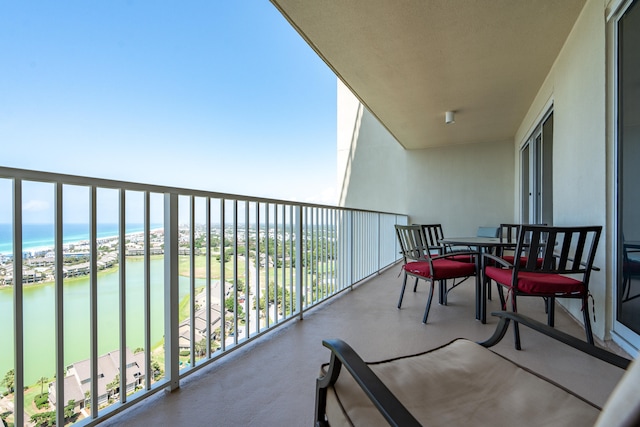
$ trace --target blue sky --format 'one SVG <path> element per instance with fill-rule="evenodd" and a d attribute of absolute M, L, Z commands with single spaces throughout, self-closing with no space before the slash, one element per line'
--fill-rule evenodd
<path fill-rule="evenodd" d="M 5 166 L 298 201 L 336 204 L 336 77 L 268 1 L 22 1 L 0 1 L 0 165 Z"/>

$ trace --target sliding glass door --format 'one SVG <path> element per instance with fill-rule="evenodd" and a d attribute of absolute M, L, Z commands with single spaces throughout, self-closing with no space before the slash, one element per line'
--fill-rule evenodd
<path fill-rule="evenodd" d="M 620 13 L 616 26 L 617 56 L 617 159 L 618 177 L 617 200 L 618 217 L 617 238 L 617 276 L 615 296 L 616 321 L 614 327 L 614 334 L 633 347 L 640 348 L 640 163 L 640 1 L 629 2 L 627 8 Z"/>
<path fill-rule="evenodd" d="M 549 111 L 522 147 L 521 152 L 521 223 L 553 225 L 553 196 L 552 163 L 553 141 L 553 111 Z"/>

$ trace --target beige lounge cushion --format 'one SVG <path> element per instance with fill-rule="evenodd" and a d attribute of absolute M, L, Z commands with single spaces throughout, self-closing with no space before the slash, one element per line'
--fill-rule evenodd
<path fill-rule="evenodd" d="M 599 408 L 562 388 L 522 368 L 510 361 L 471 341 L 459 339 L 445 346 L 423 354 L 368 364 L 374 372 L 408 410 L 425 426 L 460 426 L 464 425 L 483 426 L 592 426 L 600 413 Z M 327 397 L 327 414 L 330 426 L 375 426 L 388 424 L 344 368 L 339 378 Z"/>
<path fill-rule="evenodd" d="M 636 359 L 627 369 L 625 374 L 618 384 L 605 404 L 601 414 L 597 421 L 596 427 L 609 427 L 613 426 L 626 427 L 636 426 L 640 425 L 640 363 Z"/>

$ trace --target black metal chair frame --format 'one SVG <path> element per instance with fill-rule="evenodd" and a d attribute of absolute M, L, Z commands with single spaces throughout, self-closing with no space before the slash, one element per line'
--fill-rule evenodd
<path fill-rule="evenodd" d="M 430 251 L 439 255 L 451 254 L 462 255 L 473 250 L 470 248 L 455 248 L 450 245 L 445 245 L 440 242 L 444 237 L 443 229 L 441 224 L 420 224 L 425 235 L 426 241 Z M 447 286 L 447 281 L 440 281 L 439 286 L 439 304 L 447 305 L 448 295 L 453 289 L 457 287 L 471 277 L 469 276 L 461 278 L 461 280 L 453 279 L 451 286 Z M 417 280 L 414 286 L 414 293 L 416 290 Z"/>
<path fill-rule="evenodd" d="M 501 239 L 512 240 L 517 240 L 522 224 L 506 223 L 501 223 L 499 229 L 499 236 Z M 554 326 L 555 308 L 555 300 L 543 296 L 543 300 L 545 305 L 545 312 L 548 316 L 548 326 Z M 500 285 L 496 285 L 498 290 L 501 303 L 501 307 L 505 308 L 506 301 Z M 547 226 L 546 222 L 536 225 Z M 505 254 L 501 253 L 496 255 L 502 256 Z"/>
<path fill-rule="evenodd" d="M 415 278 L 413 291 L 416 292 L 419 278 L 430 282 L 429 294 L 423 318 L 423 323 L 427 322 L 433 295 L 434 285 L 433 273 L 434 269 L 433 261 L 437 260 L 463 256 L 475 257 L 479 254 L 474 251 L 469 251 L 450 253 L 446 253 L 434 256 L 431 253 L 432 249 L 429 244 L 422 225 L 396 225 L 395 227 L 405 265 L 409 262 L 427 262 L 431 273 L 430 277 L 414 274 L 403 268 L 404 273 L 404 277 L 397 308 L 401 308 L 408 276 L 411 276 Z M 454 285 L 447 289 L 446 280 L 437 280 L 439 283 L 440 304 L 446 305 L 446 297 L 449 291 L 458 286 L 462 281 L 456 284 L 454 279 Z M 475 270 L 475 274 L 476 280 L 479 280 L 479 271 Z M 459 278 L 465 279 L 471 276 L 460 276 Z"/>
<path fill-rule="evenodd" d="M 591 271 L 600 269 L 593 265 L 602 227 L 598 226 L 574 227 L 555 227 L 532 225 L 522 225 L 518 237 L 513 265 L 498 256 L 484 253 L 485 259 L 492 262 L 485 262 L 485 276 L 487 265 L 493 265 L 512 270 L 511 281 L 509 285 L 513 312 L 517 312 L 517 296 L 535 296 L 547 298 L 548 325 L 553 328 L 554 322 L 554 314 L 555 298 L 566 298 L 581 299 L 586 339 L 589 344 L 594 344 L 588 308 L 589 288 L 589 282 Z M 521 272 L 546 274 L 575 275 L 581 276 L 581 281 L 584 286 L 584 291 L 579 293 L 564 294 L 534 293 L 520 291 L 518 287 L 519 276 Z M 521 349 L 519 331 L 517 321 L 514 325 L 515 347 Z M 519 262 L 520 256 L 526 256 L 526 263 Z M 538 262 L 541 257 L 543 262 Z"/>

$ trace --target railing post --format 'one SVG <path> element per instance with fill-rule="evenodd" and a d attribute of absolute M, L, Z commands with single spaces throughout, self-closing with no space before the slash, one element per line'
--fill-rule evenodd
<path fill-rule="evenodd" d="M 296 284 L 296 309 L 299 313 L 299 319 L 302 320 L 303 316 L 302 304 L 304 283 L 303 282 L 303 273 L 302 264 L 303 250 L 302 246 L 303 242 L 303 226 L 302 209 L 300 205 L 296 205 L 294 211 L 296 220 L 295 229 L 296 243 L 295 254 Z"/>
<path fill-rule="evenodd" d="M 225 199 L 220 199 L 220 287 L 220 318 L 221 316 L 220 325 L 220 347 L 222 352 L 226 351 L 226 339 L 227 335 L 226 328 L 226 310 L 225 306 L 226 288 L 226 272 L 225 249 L 225 236 L 226 220 Z"/>
<path fill-rule="evenodd" d="M 149 191 L 144 191 L 144 256 L 144 289 L 143 293 L 144 325 L 145 374 L 145 388 L 147 391 L 151 389 L 151 383 L 153 374 L 152 370 L 151 349 L 151 281 L 150 258 L 151 249 L 150 232 L 150 195 Z"/>
<path fill-rule="evenodd" d="M 89 226 L 91 267 L 90 274 L 90 291 L 89 295 L 90 303 L 90 345 L 91 377 L 90 396 L 91 418 L 95 420 L 98 416 L 98 357 L 98 284 L 98 269 L 97 262 L 98 258 L 97 235 L 97 190 L 95 186 L 91 186 L 89 199 L 90 207 L 90 221 Z"/>
<path fill-rule="evenodd" d="M 349 270 L 350 276 L 349 278 L 350 288 L 353 289 L 354 279 L 354 271 L 356 262 L 355 261 L 356 252 L 354 243 L 354 236 L 355 230 L 354 222 L 355 211 L 349 211 L 349 225 L 350 229 L 349 238 L 349 247 L 351 255 L 349 262 L 350 263 Z"/>
<path fill-rule="evenodd" d="M 380 274 L 382 261 L 382 234 L 381 230 L 382 226 L 381 221 L 382 221 L 381 216 L 383 216 L 379 213 L 376 214 L 377 220 L 377 264 L 376 268 L 377 274 Z"/>
<path fill-rule="evenodd" d="M 192 194 L 189 199 L 189 213 L 190 221 L 189 235 L 190 249 L 189 253 L 190 271 L 190 302 L 189 306 L 190 316 L 189 334 L 190 338 L 190 362 L 191 366 L 195 366 L 196 362 L 195 341 L 195 279 L 195 198 Z"/>
<path fill-rule="evenodd" d="M 211 217 L 211 198 L 207 197 L 206 200 L 206 247 L 205 254 L 206 258 L 205 263 L 206 268 L 205 279 L 205 284 L 206 314 L 205 314 L 207 323 L 206 332 L 207 339 L 206 342 L 206 358 L 211 359 L 211 339 L 213 332 L 211 329 L 211 321 L 212 323 L 211 314 L 212 309 L 211 296 L 211 286 L 212 282 L 211 277 Z M 222 322 L 222 308 L 220 314 Z M 221 303 L 219 307 L 223 307 Z"/>
<path fill-rule="evenodd" d="M 24 426 L 24 316 L 23 285 L 22 218 L 22 180 L 15 178 L 13 185 L 13 258 L 14 326 L 14 338 L 15 342 L 14 353 L 14 426 Z"/>
<path fill-rule="evenodd" d="M 56 342 L 55 346 L 56 358 L 55 366 L 56 378 L 56 425 L 64 425 L 64 408 L 66 405 L 65 397 L 64 378 L 64 292 L 63 288 L 64 284 L 63 269 L 63 192 L 61 183 L 56 183 L 55 192 L 55 212 L 54 216 L 55 226 L 55 235 L 54 239 L 55 255 L 55 330 Z"/>
<path fill-rule="evenodd" d="M 119 334 L 120 340 L 119 344 L 120 352 L 119 371 L 120 375 L 119 398 L 121 403 L 125 403 L 127 399 L 126 386 L 127 382 L 126 369 L 127 364 L 126 355 L 126 347 L 127 343 L 126 334 L 126 273 L 126 190 L 122 187 L 119 191 L 119 237 L 118 241 L 119 265 L 118 273 L 119 277 L 119 324 L 120 330 Z"/>
<path fill-rule="evenodd" d="M 164 266 L 165 270 L 164 279 L 165 297 L 164 301 L 165 323 L 165 375 L 168 382 L 167 389 L 171 391 L 179 388 L 179 373 L 178 312 L 179 300 L 178 239 L 179 235 L 178 224 L 178 195 L 174 193 L 165 193 L 164 200 Z"/>

